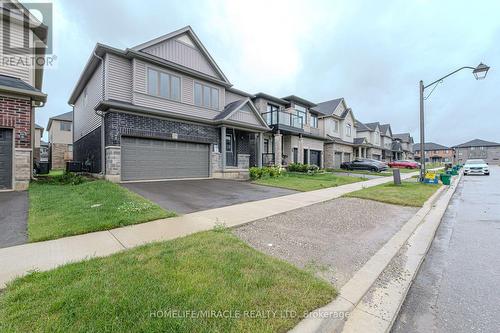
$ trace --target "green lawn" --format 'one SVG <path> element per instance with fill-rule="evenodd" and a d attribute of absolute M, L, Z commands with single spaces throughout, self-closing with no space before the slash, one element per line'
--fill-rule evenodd
<path fill-rule="evenodd" d="M 346 197 L 353 197 L 365 199 L 406 206 L 410 206 L 421 207 L 425 202 L 441 185 L 424 184 L 417 182 L 404 182 L 400 185 L 394 185 L 392 182 L 349 193 L 344 195 Z"/>
<path fill-rule="evenodd" d="M 0 296 L 0 331 L 6 332 L 286 332 L 300 321 L 304 314 L 329 302 L 336 296 L 336 291 L 329 283 L 289 264 L 256 251 L 225 230 L 216 230 L 196 234 L 167 242 L 157 243 L 122 252 L 111 256 L 63 266 L 48 272 L 35 272 L 11 282 Z M 208 318 L 209 311 L 216 311 Z"/>
<path fill-rule="evenodd" d="M 40 241 L 107 229 L 154 220 L 167 217 L 175 216 L 175 213 L 167 211 L 136 194 L 116 184 L 101 180 L 95 180 L 76 185 L 51 183 L 47 181 L 31 182 L 29 190 L 29 204 L 28 232 L 30 241 Z M 55 177 L 51 179 L 61 179 Z"/>
<path fill-rule="evenodd" d="M 366 180 L 360 177 L 340 176 L 327 173 L 320 173 L 311 175 L 303 173 L 284 173 L 281 177 L 271 178 L 264 178 L 254 181 L 254 183 L 264 185 L 284 188 L 302 191 L 308 191 L 343 185 Z"/>

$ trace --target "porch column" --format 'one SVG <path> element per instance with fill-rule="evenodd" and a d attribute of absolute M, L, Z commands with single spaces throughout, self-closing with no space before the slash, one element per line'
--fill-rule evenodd
<path fill-rule="evenodd" d="M 259 168 L 263 166 L 262 156 L 263 152 L 264 141 L 263 139 L 264 133 L 258 133 L 257 148 L 257 165 Z"/>
<path fill-rule="evenodd" d="M 222 170 L 224 171 L 226 167 L 226 147 L 225 143 L 226 137 L 226 128 L 227 127 L 223 126 L 221 128 L 221 147 L 220 147 L 222 166 Z"/>
<path fill-rule="evenodd" d="M 275 157 L 274 155 L 275 161 L 275 165 L 278 166 L 282 166 L 282 135 L 278 130 L 278 133 L 274 134 L 274 138 L 273 142 L 274 146 L 274 151 Z"/>
<path fill-rule="evenodd" d="M 360 147 L 362 146 L 358 147 L 358 157 L 360 158 L 362 153 L 361 152 L 362 148 Z"/>
<path fill-rule="evenodd" d="M 303 149 L 303 139 L 302 134 L 299 134 L 298 145 L 297 163 L 302 163 L 304 162 Z"/>

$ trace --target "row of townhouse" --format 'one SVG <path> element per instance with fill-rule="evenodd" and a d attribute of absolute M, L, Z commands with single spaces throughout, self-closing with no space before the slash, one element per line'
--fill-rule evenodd
<path fill-rule="evenodd" d="M 463 164 L 469 159 L 483 159 L 486 163 L 500 165 L 500 143 L 478 139 L 474 139 L 467 142 L 450 147 L 431 142 L 426 142 L 424 145 L 425 159 L 426 162 L 435 162 L 456 163 Z M 421 160 L 420 147 L 420 143 L 414 144 L 415 160 Z"/>
<path fill-rule="evenodd" d="M 69 103 L 73 108 L 73 147 L 74 159 L 82 162 L 91 172 L 104 174 L 111 181 L 126 181 L 177 178 L 245 178 L 250 166 L 275 165 L 285 166 L 291 163 L 305 163 L 327 168 L 340 167 L 341 162 L 360 157 L 388 160 L 412 157 L 412 140 L 409 134 L 393 135 L 390 126 L 377 123 L 363 124 L 357 120 L 343 97 L 318 104 L 294 95 L 280 98 L 264 93 L 251 94 L 234 88 L 192 29 L 188 26 L 140 45 L 123 50 L 100 44 L 96 45 L 69 99 Z"/>

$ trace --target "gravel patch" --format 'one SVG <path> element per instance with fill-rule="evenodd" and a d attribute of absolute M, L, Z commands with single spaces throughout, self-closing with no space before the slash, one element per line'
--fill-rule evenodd
<path fill-rule="evenodd" d="M 301 268 L 307 269 L 330 282 L 338 288 L 342 287 L 401 227 L 408 220 L 417 212 L 418 208 L 392 205 L 373 201 L 354 198 L 341 198 L 302 208 L 249 223 L 232 230 L 234 234 L 255 248 L 265 253 L 289 262 Z"/>

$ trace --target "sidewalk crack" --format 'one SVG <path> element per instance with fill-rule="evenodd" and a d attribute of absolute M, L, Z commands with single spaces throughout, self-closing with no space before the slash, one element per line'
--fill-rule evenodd
<path fill-rule="evenodd" d="M 120 247 L 121 245 L 123 249 L 127 249 L 127 247 L 115 236 L 112 232 L 108 230 L 108 232 L 120 245 Z"/>

